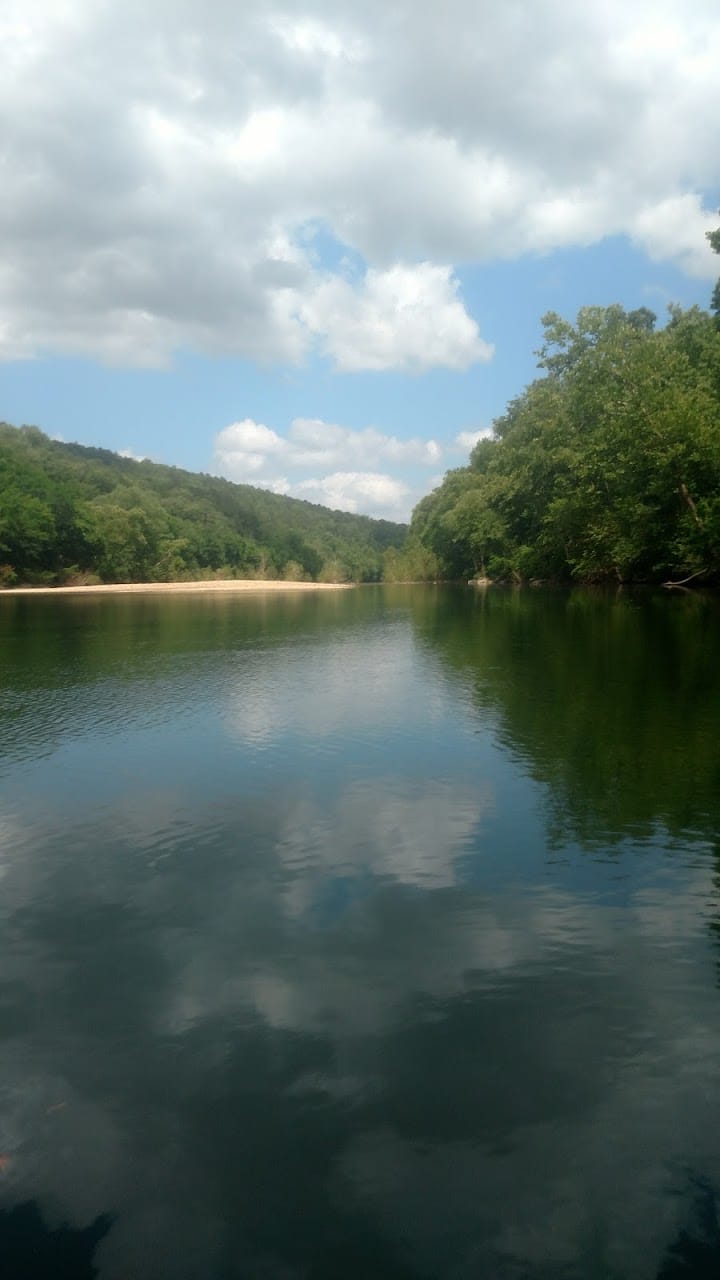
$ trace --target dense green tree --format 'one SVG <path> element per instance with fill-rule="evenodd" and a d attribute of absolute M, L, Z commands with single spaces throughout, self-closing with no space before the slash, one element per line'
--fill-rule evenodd
<path fill-rule="evenodd" d="M 108 451 L 51 441 L 35 427 L 15 428 L 0 424 L 0 583 L 85 581 L 90 574 L 104 581 L 153 581 L 222 576 L 374 581 L 381 577 L 385 552 L 404 543 L 406 526 L 340 512 L 213 477 L 120 457 Z"/>
<path fill-rule="evenodd" d="M 42 568 L 46 558 L 48 548 L 54 544 L 56 532 L 52 511 L 48 503 L 30 493 L 23 492 L 19 486 L 4 487 L 0 501 L 0 557 L 14 564 L 24 562 L 34 568 Z"/>
<path fill-rule="evenodd" d="M 720 338 L 707 312 L 672 309 L 668 326 L 656 332 L 654 314 L 644 308 L 627 314 L 620 306 L 583 308 L 574 324 L 550 312 L 543 318 L 544 338 L 537 357 L 544 375 L 534 381 L 494 424 L 494 438 L 478 443 L 467 467 L 448 473 L 440 488 L 418 505 L 410 532 L 438 556 L 446 576 L 461 577 L 487 569 L 496 576 L 644 580 L 676 576 L 711 576 L 720 573 Z"/>
<path fill-rule="evenodd" d="M 382 575 L 383 580 L 387 582 L 435 582 L 441 577 L 440 565 L 437 556 L 423 545 L 417 537 L 409 537 L 401 549 L 390 547 L 384 552 Z"/>

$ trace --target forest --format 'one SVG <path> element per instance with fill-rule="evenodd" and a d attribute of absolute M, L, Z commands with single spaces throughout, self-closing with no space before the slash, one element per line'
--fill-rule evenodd
<path fill-rule="evenodd" d="M 492 435 L 478 441 L 466 466 L 449 471 L 440 486 L 418 503 L 407 526 L 338 511 L 217 478 L 47 438 L 38 428 L 0 425 L 0 585 L 160 581 L 220 576 L 344 582 L 446 580 L 711 583 L 720 581 L 720 281 L 708 310 L 671 306 L 664 327 L 646 306 L 628 312 L 620 305 L 584 307 L 573 324 L 552 311 L 544 316 L 537 377 L 492 424 Z M 707 235 L 714 251 L 720 253 L 720 228 Z"/>
<path fill-rule="evenodd" d="M 137 462 L 106 450 L 53 441 L 35 427 L 15 428 L 4 423 L 0 427 L 0 586 L 162 581 L 224 577 L 332 581 L 378 581 L 382 575 L 384 552 L 403 543 L 407 526 L 338 511 L 206 475 L 192 473 L 148 461 Z"/>
<path fill-rule="evenodd" d="M 631 312 L 617 306 L 582 308 L 574 324 L 551 312 L 544 316 L 538 365 L 542 372 L 493 424 L 492 437 L 477 442 L 467 466 L 448 472 L 440 486 L 416 506 L 403 557 L 389 557 L 397 569 L 402 559 L 424 561 L 424 576 L 456 579 L 601 581 L 716 581 L 720 575 L 720 335 L 717 316 L 699 309 L 670 308 L 668 324 L 658 330 L 654 313 L 643 307 Z"/>

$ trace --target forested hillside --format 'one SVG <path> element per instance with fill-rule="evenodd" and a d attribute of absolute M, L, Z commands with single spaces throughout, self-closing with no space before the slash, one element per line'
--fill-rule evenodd
<path fill-rule="evenodd" d="M 543 371 L 493 424 L 493 437 L 478 441 L 467 466 L 448 472 L 442 484 L 415 507 L 408 537 L 405 526 L 344 513 L 225 480 L 122 457 L 108 451 L 52 441 L 35 427 L 0 426 L 0 585 L 86 581 L 160 581 L 220 576 L 346 581 L 462 579 L 480 575 L 503 580 L 720 581 L 720 281 L 712 298 L 713 312 L 672 307 L 668 324 L 657 330 L 655 315 L 645 307 L 627 312 L 620 306 L 582 308 L 574 325 L 552 312 L 546 315 L 537 366 Z M 720 253 L 720 229 L 707 235 L 714 250 Z"/>
<path fill-rule="evenodd" d="M 426 575 L 465 578 L 478 574 L 521 580 L 544 578 L 591 581 L 717 580 L 720 576 L 720 334 L 717 318 L 699 309 L 671 308 L 669 324 L 657 331 L 653 313 L 644 308 L 628 312 L 619 306 L 583 308 L 573 325 L 552 312 L 544 317 L 544 340 L 537 357 L 544 375 L 535 380 L 494 423 L 493 438 L 478 442 L 467 466 L 448 473 L 441 486 L 419 503 L 414 512 L 407 547 L 400 560 L 424 562 Z"/>
<path fill-rule="evenodd" d="M 35 427 L 16 428 L 3 423 L 0 427 L 0 586 L 28 583 L 167 581 L 216 576 L 300 579 L 328 581 L 375 581 L 381 577 L 385 549 L 403 545 L 406 526 L 341 512 L 247 486 L 146 461 L 130 460 L 105 450 L 52 441 Z"/>

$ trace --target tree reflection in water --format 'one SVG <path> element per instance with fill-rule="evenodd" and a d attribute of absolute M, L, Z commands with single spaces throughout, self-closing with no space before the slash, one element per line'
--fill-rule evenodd
<path fill-rule="evenodd" d="M 7 1209 L 0 1209 L 0 1258 L 2 1262 L 2 1274 L 11 1280 L 93 1280 L 99 1274 L 93 1260 L 98 1244 L 109 1232 L 113 1219 L 109 1214 L 100 1215 L 85 1229 L 74 1229 L 65 1223 L 54 1229 L 47 1226 L 35 1201 L 28 1201 Z"/>
<path fill-rule="evenodd" d="M 718 1195 L 714 1187 L 703 1178 L 692 1175 L 689 1182 L 694 1191 L 691 1229 L 680 1231 L 676 1240 L 669 1248 L 665 1259 L 658 1273 L 657 1280 L 716 1280 L 720 1273 L 720 1222 L 718 1218 Z"/>

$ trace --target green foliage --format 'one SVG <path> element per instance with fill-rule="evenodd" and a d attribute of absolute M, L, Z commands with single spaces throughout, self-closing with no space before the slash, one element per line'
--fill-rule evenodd
<path fill-rule="evenodd" d="M 494 424 L 494 439 L 479 441 L 467 467 L 449 473 L 440 488 L 417 505 L 410 534 L 437 555 L 444 575 L 461 579 L 486 570 L 496 577 L 640 580 L 720 574 L 720 337 L 710 316 L 694 307 L 688 313 L 673 307 L 668 325 L 656 333 L 654 315 L 644 307 L 627 314 L 620 306 L 583 308 L 574 325 L 551 312 L 543 318 L 544 340 L 537 357 L 546 376 L 536 379 Z"/>
<path fill-rule="evenodd" d="M 0 584 L 101 580 L 106 582 L 165 581 L 222 576 L 334 581 L 379 581 L 386 552 L 405 543 L 405 526 L 337 511 L 205 475 L 197 475 L 157 464 L 126 459 L 108 451 L 52 441 L 35 427 L 16 428 L 0 423 Z"/>
<path fill-rule="evenodd" d="M 402 549 L 389 548 L 384 552 L 382 579 L 387 582 L 427 582 L 437 581 L 440 576 L 440 566 L 437 556 L 429 550 L 416 538 L 409 538 Z"/>

